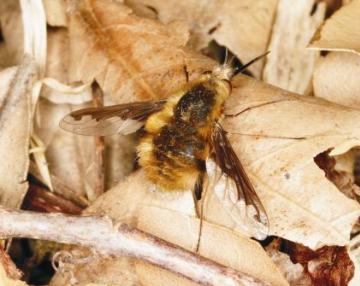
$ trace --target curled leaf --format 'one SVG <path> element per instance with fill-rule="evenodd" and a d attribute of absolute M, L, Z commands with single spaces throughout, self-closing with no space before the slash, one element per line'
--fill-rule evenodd
<path fill-rule="evenodd" d="M 311 41 L 310 47 L 315 49 L 339 51 L 348 51 L 360 54 L 360 19 L 358 16 L 358 12 L 360 8 L 360 0 L 354 0 L 349 3 L 337 11 L 328 19 L 325 22 L 318 30 Z"/>

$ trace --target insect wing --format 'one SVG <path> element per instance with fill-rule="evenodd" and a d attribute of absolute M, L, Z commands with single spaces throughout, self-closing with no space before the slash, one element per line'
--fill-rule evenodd
<path fill-rule="evenodd" d="M 265 210 L 250 181 L 241 163 L 233 149 L 226 135 L 226 131 L 222 128 L 220 124 L 216 124 L 212 132 L 211 141 L 212 139 L 212 144 L 215 155 L 215 159 L 216 163 L 220 168 L 223 173 L 233 180 L 236 186 L 237 192 L 237 199 L 244 201 L 246 205 L 252 205 L 255 209 L 256 212 L 255 219 L 264 225 L 268 227 L 268 219 Z"/>
<path fill-rule="evenodd" d="M 147 119 L 151 114 L 161 110 L 166 100 L 162 100 L 160 101 L 137 102 L 103 107 L 95 108 L 87 108 L 75 111 L 70 113 L 63 118 L 60 123 L 60 127 L 71 132 L 82 135 L 103 136 L 112 135 L 118 133 L 125 135 L 135 132 L 143 126 L 143 121 Z"/>

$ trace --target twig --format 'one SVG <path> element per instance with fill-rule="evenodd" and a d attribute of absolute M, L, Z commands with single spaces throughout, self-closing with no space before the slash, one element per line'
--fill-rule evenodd
<path fill-rule="evenodd" d="M 127 256 L 137 258 L 153 264 L 189 279 L 200 284 L 205 285 L 221 286 L 228 285 L 243 285 L 247 286 L 252 285 L 263 286 L 269 284 L 239 271 L 226 267 L 215 262 L 190 252 L 180 247 L 146 233 L 123 224 L 116 228 L 110 219 L 106 218 L 91 216 L 72 216 L 61 214 L 47 214 L 22 211 L 8 210 L 0 209 L 0 237 L 6 238 L 17 237 L 39 239 L 79 245 L 89 247 L 103 254 L 119 256 Z"/>
<path fill-rule="evenodd" d="M 98 136 L 94 138 L 95 142 L 95 150 L 94 154 L 95 158 L 94 163 L 95 161 L 95 168 L 94 189 L 94 199 L 100 196 L 104 192 L 105 188 L 105 167 L 104 163 L 105 147 L 105 140 L 103 136 Z M 92 87 L 93 103 L 95 107 L 99 107 L 103 106 L 103 93 L 100 87 L 96 81 L 93 81 Z"/>

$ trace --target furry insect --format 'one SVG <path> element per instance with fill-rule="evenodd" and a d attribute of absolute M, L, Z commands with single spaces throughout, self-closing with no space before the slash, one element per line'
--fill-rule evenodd
<path fill-rule="evenodd" d="M 255 219 L 267 226 L 267 218 L 264 208 L 255 191 L 243 167 L 235 153 L 220 123 L 222 117 L 224 103 L 231 93 L 231 78 L 234 74 L 234 70 L 228 63 L 215 68 L 212 72 L 206 72 L 196 80 L 189 82 L 168 98 L 163 100 L 131 103 L 98 108 L 88 108 L 72 112 L 61 121 L 60 126 L 64 129 L 79 134 L 104 136 L 119 133 L 124 135 L 135 132 L 142 128 L 143 132 L 137 150 L 140 165 L 146 172 L 148 179 L 165 191 L 193 189 L 194 199 L 200 201 L 206 176 L 206 160 L 212 157 L 225 175 L 235 182 L 238 198 L 244 201 L 246 205 L 252 205 L 256 211 Z M 242 67 L 241 71 L 267 54 L 267 53 L 254 59 Z"/>

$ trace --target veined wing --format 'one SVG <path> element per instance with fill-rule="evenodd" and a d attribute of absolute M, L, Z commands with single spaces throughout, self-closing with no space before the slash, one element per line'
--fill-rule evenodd
<path fill-rule="evenodd" d="M 160 110 L 166 102 L 164 99 L 159 101 L 155 101 L 137 102 L 117 105 L 102 107 L 87 108 L 71 112 L 62 119 L 60 123 L 60 127 L 68 131 L 81 135 L 104 136 L 110 135 L 118 133 L 125 135 L 135 132 L 143 126 L 145 120 L 152 114 Z"/>
<path fill-rule="evenodd" d="M 236 186 L 238 196 L 238 200 L 244 200 L 246 205 L 251 205 L 255 208 L 256 212 L 255 218 L 261 223 L 266 226 L 268 226 L 268 220 L 266 212 L 249 179 L 241 163 L 233 149 L 226 135 L 226 131 L 217 123 L 214 128 L 212 132 L 211 140 L 212 145 L 215 155 L 215 161 L 222 171 L 226 175 L 233 180 Z"/>

